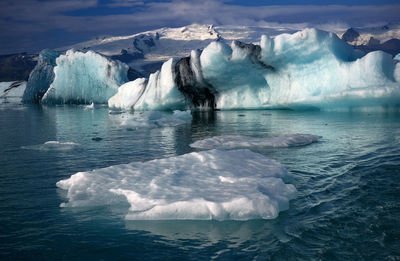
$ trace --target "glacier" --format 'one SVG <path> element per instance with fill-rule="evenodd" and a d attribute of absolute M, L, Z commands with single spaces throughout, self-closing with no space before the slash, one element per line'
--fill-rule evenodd
<path fill-rule="evenodd" d="M 397 106 L 400 100 L 399 63 L 388 54 L 381 51 L 371 52 L 365 55 L 338 38 L 336 34 L 314 29 L 305 29 L 293 34 L 282 34 L 272 38 L 263 35 L 259 44 L 250 44 L 234 41 L 229 45 L 222 41 L 211 42 L 203 51 L 193 51 L 189 57 L 166 61 L 160 70 L 150 76 L 146 86 L 134 87 L 141 90 L 129 90 L 130 94 L 134 93 L 127 104 L 116 104 L 116 97 L 109 102 L 110 107 L 125 109 L 146 110 L 197 108 L 207 107 L 221 109 L 300 108 L 323 109 L 351 109 L 359 107 L 377 107 Z"/>
<path fill-rule="evenodd" d="M 64 54 L 59 56 L 56 60 L 56 65 L 54 68 L 54 79 L 41 101 L 43 103 L 76 103 L 80 104 L 101 103 L 107 103 L 108 99 L 112 97 L 117 91 L 118 87 L 124 83 L 128 82 L 128 75 L 129 67 L 125 64 L 108 58 L 92 51 L 84 52 L 69 50 Z"/>
<path fill-rule="evenodd" d="M 229 220 L 268 219 L 276 218 L 280 212 L 289 208 L 289 200 L 295 198 L 297 191 L 293 185 L 284 183 L 283 178 L 288 175 L 287 170 L 279 163 L 262 155 L 246 150 L 234 150 L 230 151 L 216 150 L 195 152 L 173 157 L 142 162 L 135 162 L 84 172 L 76 173 L 69 178 L 57 182 L 57 186 L 66 191 L 67 202 L 61 204 L 61 207 L 83 207 L 106 206 L 125 208 L 128 202 L 129 209 L 125 218 L 129 220 Z"/>

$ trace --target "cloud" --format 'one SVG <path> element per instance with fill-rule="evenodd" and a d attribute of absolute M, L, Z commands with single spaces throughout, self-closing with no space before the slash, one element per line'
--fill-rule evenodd
<path fill-rule="evenodd" d="M 144 6 L 145 4 L 145 2 L 144 1 L 136 0 L 113 0 L 109 3 L 105 4 L 106 6 L 113 7 L 127 7 Z"/>
<path fill-rule="evenodd" d="M 131 34 L 146 30 L 169 26 L 181 26 L 194 23 L 208 24 L 245 25 L 292 24 L 293 27 L 300 26 L 317 26 L 327 29 L 335 27 L 362 26 L 368 23 L 377 23 L 400 22 L 400 4 L 375 6 L 313 5 L 242 6 L 217 0 L 196 1 L 192 0 L 188 1 L 175 0 L 167 2 L 160 2 L 133 0 L 119 0 L 99 1 L 93 0 L 81 1 L 75 0 L 65 1 L 21 0 L 17 1 L 7 0 L 1 0 L 0 5 L 0 53 L 6 53 L 24 51 L 37 51 L 44 48 L 53 48 L 92 38 L 99 35 Z M 95 13 L 100 8 L 110 8 L 116 11 L 107 15 Z M 118 13 L 121 8 L 125 12 Z M 80 11 L 78 15 L 73 12 Z"/>

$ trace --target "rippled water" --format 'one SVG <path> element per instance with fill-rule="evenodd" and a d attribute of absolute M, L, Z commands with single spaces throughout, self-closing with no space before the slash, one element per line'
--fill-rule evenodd
<path fill-rule="evenodd" d="M 126 114 L 109 114 L 107 107 L 88 110 L 78 106 L 40 107 L 10 106 L 0 108 L 0 260 L 9 260 L 190 260 L 400 260 L 400 113 L 387 113 L 260 111 L 223 111 L 194 113 L 192 122 L 174 127 L 146 128 L 131 128 L 120 126 Z M 107 207 L 78 208 L 59 208 L 60 203 L 65 202 L 65 191 L 56 188 L 55 183 L 77 172 L 135 161 L 142 161 L 184 154 L 195 150 L 188 145 L 198 140 L 218 135 L 242 135 L 261 137 L 293 133 L 306 133 L 323 136 L 319 142 L 303 147 L 266 149 L 252 148 L 257 152 L 281 162 L 291 173 L 287 182 L 296 185 L 298 197 L 291 201 L 289 210 L 280 213 L 278 218 L 271 220 L 227 221 L 126 221 L 120 210 Z M 25 149 L 48 141 L 72 142 L 81 144 L 72 150 L 53 150 Z"/>

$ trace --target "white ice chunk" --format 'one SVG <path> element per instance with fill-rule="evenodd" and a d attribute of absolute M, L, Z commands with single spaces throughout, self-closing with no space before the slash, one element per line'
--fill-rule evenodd
<path fill-rule="evenodd" d="M 103 205 L 117 205 L 122 206 L 128 201 L 130 208 L 126 218 L 136 220 L 155 220 L 178 219 L 207 220 L 211 219 L 224 220 L 270 219 L 278 216 L 278 212 L 289 208 L 289 200 L 295 198 L 296 190 L 293 185 L 284 183 L 282 179 L 287 173 L 284 167 L 275 161 L 248 150 L 237 150 L 229 151 L 209 150 L 211 151 L 196 152 L 174 157 L 143 162 L 134 162 L 86 172 L 80 172 L 67 179 L 58 182 L 57 186 L 67 191 L 68 202 L 62 204 L 63 207 L 75 207 Z"/>
<path fill-rule="evenodd" d="M 123 115 L 124 118 L 122 120 L 121 125 L 127 127 L 139 128 L 144 127 L 152 128 L 165 127 L 170 127 L 177 126 L 183 124 L 190 123 L 192 119 L 191 110 L 183 111 L 175 110 L 172 114 L 167 112 L 155 111 L 137 112 L 132 115 Z"/>
<path fill-rule="evenodd" d="M 133 108 L 136 103 L 142 95 L 145 90 L 147 82 L 147 79 L 143 78 L 140 78 L 133 81 L 124 84 L 118 88 L 118 92 L 112 97 L 108 100 L 108 105 L 110 108 L 121 109 L 129 110 Z"/>
<path fill-rule="evenodd" d="M 44 151 L 66 151 L 75 149 L 80 147 L 80 144 L 73 142 L 66 142 L 52 141 L 48 141 L 43 144 L 26 146 L 23 146 L 20 148 L 25 149 L 35 150 Z"/>
<path fill-rule="evenodd" d="M 83 107 L 87 110 L 93 110 L 94 109 L 94 105 L 93 101 L 90 105 L 86 105 Z"/>
<path fill-rule="evenodd" d="M 309 134 L 288 134 L 274 137 L 264 138 L 259 138 L 244 136 L 227 135 L 223 136 L 218 136 L 197 141 L 189 145 L 194 148 L 204 149 L 227 148 L 225 149 L 239 148 L 262 147 L 273 147 L 277 148 L 282 147 L 288 147 L 301 146 L 308 145 L 319 140 L 322 136 L 318 136 Z"/>
<path fill-rule="evenodd" d="M 145 110 L 182 109 L 186 108 L 186 103 L 185 99 L 183 95 L 178 89 L 175 83 L 174 78 L 174 68 L 175 64 L 172 58 L 162 65 L 161 70 L 151 74 L 145 90 L 137 102 L 135 103 L 134 108 L 136 110 Z"/>

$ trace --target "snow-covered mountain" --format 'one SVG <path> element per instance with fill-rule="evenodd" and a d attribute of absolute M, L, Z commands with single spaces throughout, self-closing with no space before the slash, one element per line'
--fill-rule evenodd
<path fill-rule="evenodd" d="M 83 51 L 92 50 L 126 63 L 131 67 L 147 75 L 154 72 L 160 68 L 162 63 L 171 58 L 180 58 L 190 56 L 190 51 L 205 48 L 208 44 L 214 41 L 225 41 L 229 43 L 233 40 L 237 40 L 248 43 L 255 43 L 259 41 L 262 35 L 266 34 L 272 36 L 284 33 L 292 33 L 298 30 L 290 27 L 244 26 L 219 26 L 192 24 L 192 25 L 176 28 L 163 28 L 131 35 L 127 36 L 113 37 L 104 37 L 56 49 L 62 51 L 70 49 L 74 49 Z"/>
<path fill-rule="evenodd" d="M 126 36 L 103 37 L 65 47 L 58 48 L 57 50 L 62 51 L 73 49 L 84 51 L 91 50 L 121 61 L 127 64 L 134 69 L 139 71 L 147 76 L 160 68 L 163 62 L 171 58 L 180 58 L 190 56 L 190 51 L 205 48 L 208 44 L 214 41 L 222 41 L 229 44 L 231 41 L 236 40 L 247 43 L 258 44 L 263 34 L 272 37 L 285 33 L 292 33 L 304 29 L 305 25 L 287 25 L 243 26 L 218 26 L 193 24 L 187 26 L 176 28 L 163 28 Z M 330 28 L 331 32 L 335 33 L 340 37 L 344 37 L 347 42 L 352 45 L 368 45 L 372 37 L 373 41 L 383 43 L 394 38 L 400 39 L 400 25 L 391 24 L 378 27 L 374 27 L 356 28 L 349 31 L 342 28 Z M 353 32 L 355 36 L 348 37 Z M 369 51 L 366 47 L 364 51 Z"/>
<path fill-rule="evenodd" d="M 394 56 L 400 52 L 400 25 L 387 25 L 383 26 L 370 28 L 350 28 L 341 35 L 341 38 L 348 43 L 354 46 L 354 48 L 361 50 L 366 53 L 374 51 L 381 50 L 386 52 Z"/>
<path fill-rule="evenodd" d="M 400 24 L 390 24 L 376 27 L 354 28 L 350 28 L 347 30 L 342 32 L 338 32 L 338 35 L 344 40 L 350 44 L 355 46 L 358 45 L 368 45 L 372 38 L 377 42 L 382 43 L 388 41 L 392 39 L 400 39 Z"/>

